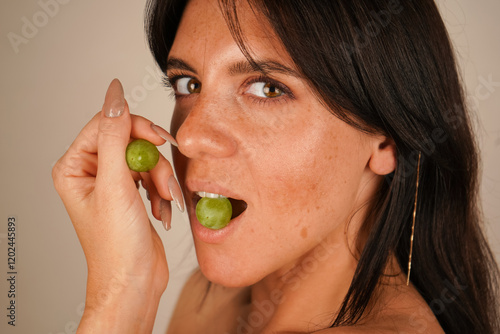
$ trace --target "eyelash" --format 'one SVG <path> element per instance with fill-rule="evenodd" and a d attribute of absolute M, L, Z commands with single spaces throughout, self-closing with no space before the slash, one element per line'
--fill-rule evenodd
<path fill-rule="evenodd" d="M 174 87 L 177 80 L 183 77 L 186 77 L 186 75 L 178 74 L 172 74 L 170 77 L 165 74 L 163 74 L 162 81 L 163 86 L 168 90 L 170 91 L 169 97 L 172 98 L 179 98 L 182 96 L 176 96 L 176 93 Z"/>
<path fill-rule="evenodd" d="M 268 83 L 276 87 L 284 93 L 283 95 L 278 97 L 272 98 L 263 98 L 251 95 L 249 95 L 254 101 L 260 104 L 273 103 L 281 103 L 287 100 L 283 99 L 286 98 L 294 99 L 295 98 L 291 90 L 285 85 L 275 80 L 263 75 L 247 80 L 243 85 L 247 87 L 254 83 L 261 82 Z M 172 72 L 169 76 L 164 75 L 163 79 L 162 77 L 163 86 L 171 90 L 171 96 L 177 99 L 188 97 L 190 95 L 177 95 L 173 88 L 179 79 L 193 76 L 181 73 Z"/>
<path fill-rule="evenodd" d="M 269 103 L 278 103 L 287 102 L 286 98 L 294 99 L 295 98 L 291 90 L 285 85 L 275 80 L 263 75 L 248 80 L 245 84 L 247 87 L 254 83 L 261 82 L 270 84 L 275 87 L 276 87 L 283 92 L 283 95 L 278 97 L 272 98 L 263 98 L 255 96 L 251 96 L 256 102 L 264 104 Z"/>

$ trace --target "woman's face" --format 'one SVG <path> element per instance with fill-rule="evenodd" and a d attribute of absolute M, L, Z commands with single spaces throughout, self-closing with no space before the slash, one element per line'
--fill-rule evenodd
<path fill-rule="evenodd" d="M 256 18 L 249 8 L 241 12 L 239 17 L 247 45 L 257 63 L 267 70 L 266 75 L 252 68 L 233 39 L 215 0 L 191 0 L 185 11 L 169 56 L 168 75 L 176 92 L 176 105 L 172 123 L 172 131 L 179 144 L 179 150 L 174 152 L 175 167 L 184 192 L 200 267 L 209 280 L 228 286 L 244 286 L 253 284 L 271 273 L 289 268 L 302 256 L 320 244 L 325 237 L 343 235 L 350 217 L 367 199 L 374 188 L 367 186 L 367 180 L 373 180 L 374 175 L 367 166 L 372 150 L 372 138 L 347 125 L 331 114 L 317 99 L 292 62 L 270 27 L 262 18 Z M 222 230 L 211 230 L 200 225 L 195 214 L 196 190 L 220 194 L 246 202 L 247 209 Z"/>

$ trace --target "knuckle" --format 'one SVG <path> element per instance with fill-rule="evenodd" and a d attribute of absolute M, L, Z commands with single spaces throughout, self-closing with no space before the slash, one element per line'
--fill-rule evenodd
<path fill-rule="evenodd" d="M 101 134 L 108 135 L 116 136 L 119 129 L 120 124 L 118 124 L 111 119 L 102 119 L 100 123 L 99 124 L 99 131 Z"/>
<path fill-rule="evenodd" d="M 52 168 L 51 174 L 54 184 L 58 183 L 59 182 L 59 178 L 60 174 L 59 172 L 61 167 L 60 166 L 61 163 L 59 159 L 54 166 Z"/>
<path fill-rule="evenodd" d="M 57 192 L 59 193 L 63 192 L 66 187 L 66 183 L 67 167 L 60 159 L 54 166 L 52 169 L 52 177 L 54 186 Z"/>
<path fill-rule="evenodd" d="M 74 175 L 74 168 L 78 163 L 74 157 L 72 158 L 66 155 L 59 159 L 53 167 L 51 175 L 53 180 L 54 187 L 59 194 L 61 194 L 66 191 L 70 187 L 69 182 L 70 178 Z"/>

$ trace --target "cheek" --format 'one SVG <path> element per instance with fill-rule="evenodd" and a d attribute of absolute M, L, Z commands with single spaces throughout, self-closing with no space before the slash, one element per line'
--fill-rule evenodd
<path fill-rule="evenodd" d="M 327 233 L 346 220 L 354 209 L 356 196 L 360 180 L 365 164 L 364 158 L 356 153 L 361 151 L 355 135 L 348 131 L 338 131 L 338 135 L 333 136 L 326 131 L 308 141 L 287 138 L 283 147 L 275 151 L 270 151 L 259 159 L 259 164 L 255 166 L 259 172 L 256 178 L 259 190 L 259 205 L 266 220 L 273 219 L 273 225 L 285 225 L 293 228 L 288 230 L 303 237 L 307 231 L 307 236 L 311 238 Z"/>
<path fill-rule="evenodd" d="M 269 274 L 291 263 L 314 247 L 329 234 L 338 231 L 343 237 L 344 224 L 353 210 L 356 193 L 356 175 L 352 166 L 346 166 L 339 152 L 324 156 L 316 150 L 305 154 L 308 158 L 298 159 L 298 154 L 263 155 L 260 163 L 252 166 L 252 175 L 256 198 L 252 212 L 247 221 L 240 228 L 234 238 L 221 245 L 216 246 L 196 243 L 199 264 L 205 275 L 215 282 L 228 286 L 244 286 L 252 284 Z"/>

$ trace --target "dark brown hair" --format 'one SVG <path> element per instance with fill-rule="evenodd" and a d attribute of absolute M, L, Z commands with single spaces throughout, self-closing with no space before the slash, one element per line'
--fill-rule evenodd
<path fill-rule="evenodd" d="M 389 0 L 272 0 L 246 0 L 256 12 L 265 16 L 298 68 L 319 97 L 334 115 L 363 131 L 388 135 L 396 143 L 398 162 L 395 172 L 387 176 L 374 203 L 368 239 L 362 251 L 352 284 L 331 326 L 354 325 L 363 315 L 383 274 L 390 256 L 395 255 L 403 272 L 407 273 L 418 152 L 422 152 L 419 193 L 411 281 L 429 305 L 446 333 L 499 333 L 498 267 L 483 234 L 478 199 L 478 154 L 450 41 L 438 9 L 432 0 L 407 1 Z M 159 66 L 165 70 L 167 60 L 186 2 L 182 0 L 150 0 L 147 9 L 146 25 L 151 50 Z M 252 58 L 239 25 L 237 0 L 219 0 L 222 12 L 235 39 L 251 63 Z"/>

